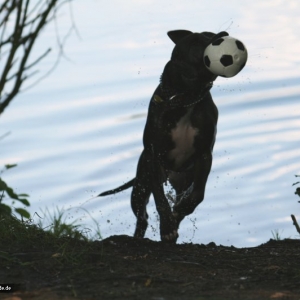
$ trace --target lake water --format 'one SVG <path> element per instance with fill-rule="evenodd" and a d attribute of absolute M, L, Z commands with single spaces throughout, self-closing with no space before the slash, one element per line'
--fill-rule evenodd
<path fill-rule="evenodd" d="M 227 30 L 231 35 L 240 39 L 247 45 L 249 55 L 248 62 L 244 70 L 234 78 L 216 80 L 212 93 L 220 115 L 212 169 L 207 185 L 205 199 L 192 215 L 185 219 L 180 228 L 179 242 L 208 243 L 212 241 L 219 244 L 241 247 L 254 246 L 267 241 L 276 229 L 283 238 L 297 236 L 289 214 L 295 214 L 300 221 L 300 208 L 292 186 L 296 179 L 294 175 L 300 173 L 300 58 L 299 54 L 300 44 L 300 1 L 291 1 L 220 1 L 116 1 L 76 0 L 71 6 L 79 35 L 73 33 L 64 47 L 64 55 L 55 71 L 33 88 L 23 92 L 15 99 L 0 118 L 0 136 L 10 131 L 9 136 L 0 141 L 0 165 L 16 162 L 19 166 L 4 173 L 2 178 L 18 191 L 30 194 L 30 213 L 38 212 L 42 217 L 46 206 L 52 213 L 58 208 L 69 209 L 66 214 L 68 222 L 77 219 L 87 227 L 94 227 L 93 217 L 98 223 L 103 237 L 118 234 L 133 234 L 135 221 L 130 205 L 130 190 L 105 198 L 88 199 L 105 190 L 116 187 L 134 177 L 137 163 L 142 147 L 142 136 L 150 98 L 158 83 L 159 77 L 170 56 L 173 46 L 165 32 L 175 29 L 187 29 L 198 32 Z M 53 64 L 57 57 L 56 32 L 53 23 L 41 36 L 35 50 L 36 55 L 53 46 L 54 50 L 38 67 L 42 76 Z M 150 225 L 146 237 L 159 240 L 158 221 L 152 197 L 148 209 L 150 217 Z M 61 38 L 71 26 L 69 5 L 58 15 L 57 26 Z"/>

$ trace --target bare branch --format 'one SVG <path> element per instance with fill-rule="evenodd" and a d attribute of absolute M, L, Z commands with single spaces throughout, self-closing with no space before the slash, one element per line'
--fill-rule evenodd
<path fill-rule="evenodd" d="M 0 96 L 1 98 L 1 93 L 4 87 L 8 73 L 10 70 L 12 66 L 12 62 L 14 58 L 15 54 L 17 50 L 16 43 L 18 40 L 20 36 L 20 32 L 19 25 L 21 15 L 22 7 L 22 0 L 20 0 L 19 4 L 17 7 L 17 16 L 15 24 L 14 33 L 12 37 L 13 39 L 10 53 L 5 66 L 3 72 L 1 76 L 0 83 Z"/>
<path fill-rule="evenodd" d="M 28 86 L 24 89 L 21 90 L 24 91 L 25 91 L 31 88 L 36 85 L 45 78 L 49 76 L 56 68 L 57 67 L 61 57 L 59 53 L 54 64 L 53 65 L 44 75 L 39 78 L 34 82 L 30 85 Z"/>
<path fill-rule="evenodd" d="M 291 217 L 293 221 L 293 225 L 295 226 L 298 233 L 300 234 L 300 228 L 294 215 L 292 213 Z"/>
<path fill-rule="evenodd" d="M 41 10 L 42 12 L 43 2 L 41 1 L 37 1 L 36 5 L 31 9 L 32 10 L 28 12 L 28 17 L 32 17 L 30 16 L 36 12 L 34 11 L 38 11 L 40 12 L 36 15 L 40 15 Z M 40 9 L 39 7 L 40 5 Z"/>
<path fill-rule="evenodd" d="M 5 0 L 0 6 L 0 15 L 1 19 L 0 24 L 1 31 L 0 40 L 0 49 L 1 61 L 5 52 L 6 59 L 0 74 L 0 115 L 20 90 L 23 83 L 27 79 L 37 73 L 37 71 L 29 72 L 33 68 L 45 57 L 48 55 L 51 50 L 50 48 L 32 62 L 28 62 L 31 51 L 34 44 L 42 29 L 55 18 L 59 7 L 67 2 L 72 0 L 60 0 L 34 1 L 34 5 L 30 6 L 31 0 Z M 65 42 L 73 30 L 78 33 L 73 21 L 72 11 L 71 13 L 72 21 L 72 27 L 61 41 L 58 37 L 57 41 L 59 48 L 58 58 L 53 67 L 47 74 L 39 79 L 39 81 L 53 71 L 57 65 L 60 57 L 64 56 L 63 49 Z M 7 24 L 12 20 L 14 21 L 14 28 L 10 34 Z M 3 94 L 5 85 L 10 81 L 10 91 Z"/>
<path fill-rule="evenodd" d="M 24 26 L 27 19 L 27 14 L 29 3 L 30 0 L 26 0 L 25 7 L 23 11 L 23 17 L 22 21 L 20 25 L 23 30 L 25 27 L 26 26 Z"/>
<path fill-rule="evenodd" d="M 14 2 L 11 6 L 12 7 L 9 7 L 3 6 L 9 2 L 9 0 L 8 1 L 7 0 L 5 4 L 4 2 L 4 4 L 0 9 L 0 14 L 5 10 L 3 9 L 7 9 L 5 11 L 5 15 L 3 19 L 0 23 L 0 27 L 5 23 L 6 23 L 9 18 L 10 15 L 13 11 L 15 7 L 14 3 L 15 3 L 15 0 Z"/>
<path fill-rule="evenodd" d="M 80 39 L 80 36 L 75 24 L 73 16 L 72 17 L 72 26 L 64 37 L 62 42 L 60 41 L 58 31 L 56 25 L 57 41 L 58 45 L 60 50 L 57 56 L 57 58 L 55 62 L 52 67 L 52 68 L 49 69 L 49 71 L 39 78 L 29 86 L 22 90 L 23 91 L 25 91 L 31 88 L 36 85 L 45 78 L 47 77 L 55 70 L 59 63 L 62 56 L 63 57 L 69 60 L 67 56 L 64 54 L 63 50 L 64 46 L 67 41 L 67 40 L 73 31 L 74 29 Z M 61 4 L 61 5 L 71 1 L 67 0 L 62 3 Z M 56 17 L 55 13 L 52 19 L 54 19 L 56 22 Z M 72 13 L 71 10 L 70 13 Z"/>
<path fill-rule="evenodd" d="M 51 48 L 47 49 L 44 53 L 45 54 L 43 54 L 39 57 L 33 62 L 29 65 L 24 68 L 24 70 L 30 69 L 31 68 L 39 62 L 51 52 Z"/>
<path fill-rule="evenodd" d="M 26 64 L 33 45 L 40 31 L 43 27 L 50 12 L 56 4 L 57 0 L 51 0 L 47 7 L 41 15 L 39 21 L 35 30 L 28 35 L 22 38 L 22 33 L 26 19 L 27 9 L 28 11 L 29 0 L 26 0 L 25 7 L 22 11 L 23 5 L 23 1 L 19 0 L 17 7 L 17 15 L 11 48 L 10 53 L 3 71 L 0 81 L 0 98 L 5 84 L 8 80 L 8 72 L 12 69 L 14 57 L 19 46 L 27 42 L 27 44 L 24 48 L 24 53 L 19 66 L 18 70 L 15 75 L 12 76 L 16 78 L 12 91 L 5 97 L 4 101 L 0 102 L 0 115 L 8 105 L 13 98 L 18 92 L 22 84 L 27 77 L 23 76 L 23 72 L 29 68 Z M 32 66 L 45 56 L 43 54 L 42 57 L 38 58 L 31 66 Z M 21 15 L 23 10 L 23 16 Z"/>
<path fill-rule="evenodd" d="M 35 65 L 45 57 L 51 50 L 50 47 L 48 50 L 35 61 L 28 66 L 25 67 L 24 70 L 28 70 L 29 69 L 33 66 Z M 15 73 L 8 78 L 7 78 L 6 82 L 8 82 L 18 76 L 19 72 L 17 72 Z M 34 71 L 32 74 L 24 76 L 23 81 L 28 78 L 33 76 L 34 74 L 38 73 L 38 71 Z"/>
<path fill-rule="evenodd" d="M 10 0 L 5 0 L 1 6 L 0 7 L 0 14 L 4 9 L 4 7 L 5 9 L 7 5 L 9 1 Z"/>
<path fill-rule="evenodd" d="M 0 136 L 0 140 L 4 139 L 5 137 L 11 134 L 10 130 L 9 132 L 7 132 L 4 134 Z"/>

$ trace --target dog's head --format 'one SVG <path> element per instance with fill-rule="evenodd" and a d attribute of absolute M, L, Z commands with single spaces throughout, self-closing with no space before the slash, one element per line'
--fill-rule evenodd
<path fill-rule="evenodd" d="M 168 31 L 168 35 L 175 44 L 172 54 L 171 59 L 166 66 L 162 76 L 162 83 L 170 88 L 174 89 L 178 92 L 200 93 L 207 84 L 215 80 L 217 76 L 213 74 L 205 67 L 203 57 L 204 51 L 207 46 L 215 40 L 223 36 L 227 36 L 228 32 L 221 32 L 217 34 L 209 32 L 195 33 L 185 30 Z"/>

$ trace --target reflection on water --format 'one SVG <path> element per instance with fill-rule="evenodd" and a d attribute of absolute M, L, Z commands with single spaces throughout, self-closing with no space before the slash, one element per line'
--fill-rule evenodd
<path fill-rule="evenodd" d="M 87 200 L 102 191 L 116 187 L 134 177 L 138 159 L 142 149 L 142 135 L 147 113 L 148 102 L 157 84 L 164 65 L 170 56 L 173 45 L 165 34 L 169 29 L 182 28 L 194 30 L 226 30 L 246 43 L 249 52 L 248 64 L 241 74 L 231 79 L 217 79 L 212 93 L 219 110 L 220 116 L 212 170 L 207 185 L 205 199 L 195 212 L 182 223 L 179 242 L 207 243 L 213 241 L 219 244 L 241 246 L 253 246 L 272 238 L 272 230 L 282 230 L 282 237 L 294 237 L 296 233 L 289 218 L 291 213 L 297 214 L 300 208 L 294 195 L 293 176 L 299 172 L 300 85 L 300 61 L 295 49 L 300 49 L 300 42 L 295 37 L 300 28 L 299 19 L 296 13 L 299 3 L 295 1 L 278 1 L 275 6 L 272 1 L 252 1 L 246 9 L 238 0 L 216 6 L 207 1 L 194 3 L 190 7 L 182 6 L 181 2 L 167 1 L 159 5 L 171 12 L 167 16 L 151 2 L 127 7 L 108 4 L 105 8 L 97 2 L 89 1 L 74 3 L 75 16 L 83 40 L 71 39 L 66 50 L 73 62 L 62 61 L 55 73 L 35 88 L 19 96 L 0 118 L 0 136 L 10 130 L 12 134 L 0 141 L 0 163 L 18 163 L 18 167 L 2 176 L 19 192 L 29 193 L 32 205 L 31 212 L 39 211 L 46 206 L 51 210 L 56 206 L 74 209 L 67 212 L 71 220 L 79 218 L 89 226 L 93 226 L 91 219 L 80 207 L 85 208 L 98 221 L 104 238 L 112 234 L 133 234 L 135 220 L 130 208 L 130 190 L 109 197 Z M 152 198 L 149 205 L 150 226 L 146 236 L 159 240 L 159 230 L 156 212 Z M 123 18 L 117 18 L 116 9 L 123 10 Z"/>

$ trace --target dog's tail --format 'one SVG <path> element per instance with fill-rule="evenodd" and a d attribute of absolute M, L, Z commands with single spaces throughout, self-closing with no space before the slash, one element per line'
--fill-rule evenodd
<path fill-rule="evenodd" d="M 133 179 L 122 185 L 117 188 L 103 192 L 96 197 L 102 196 L 105 196 L 117 193 L 124 190 L 129 188 L 133 186 L 135 178 L 133 178 Z"/>

